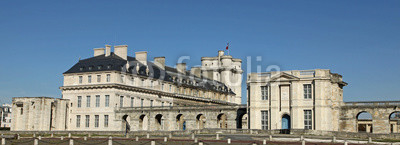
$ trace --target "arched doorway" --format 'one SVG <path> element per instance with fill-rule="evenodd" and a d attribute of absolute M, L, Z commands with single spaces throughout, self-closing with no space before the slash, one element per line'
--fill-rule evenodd
<path fill-rule="evenodd" d="M 284 114 L 282 117 L 282 129 L 291 129 L 291 123 L 290 116 L 288 114 Z"/>
<path fill-rule="evenodd" d="M 142 130 L 148 130 L 148 117 L 145 115 L 141 115 L 139 118 L 139 129 Z"/>
<path fill-rule="evenodd" d="M 156 130 L 164 130 L 164 122 L 163 115 L 159 114 L 158 113 L 155 117 L 155 121 L 156 125 L 155 123 Z"/>
<path fill-rule="evenodd" d="M 196 121 L 198 130 L 199 129 L 204 129 L 205 127 L 206 119 L 204 115 L 203 114 L 199 114 L 198 116 L 197 114 Z"/>
<path fill-rule="evenodd" d="M 357 131 L 359 132 L 363 132 L 372 133 L 373 131 L 372 119 L 372 115 L 369 113 L 365 111 L 358 113 L 356 117 L 357 121 Z"/>
<path fill-rule="evenodd" d="M 129 124 L 130 120 L 130 117 L 128 115 L 124 115 L 122 118 L 123 131 L 127 132 L 126 133 L 130 131 L 130 122 Z"/>
<path fill-rule="evenodd" d="M 397 111 L 392 113 L 389 115 L 390 134 L 391 133 L 400 133 L 400 111 Z"/>
<path fill-rule="evenodd" d="M 218 127 L 224 129 L 228 128 L 227 125 L 227 118 L 226 114 L 222 113 L 223 114 L 219 114 L 217 117 L 217 121 Z"/>
<path fill-rule="evenodd" d="M 178 114 L 180 115 L 177 115 L 176 119 L 177 125 L 177 129 L 180 130 L 186 130 L 186 122 L 183 115 L 182 114 Z"/>

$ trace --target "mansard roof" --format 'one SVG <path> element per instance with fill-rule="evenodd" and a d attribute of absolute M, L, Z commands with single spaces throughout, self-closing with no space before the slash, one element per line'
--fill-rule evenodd
<path fill-rule="evenodd" d="M 176 68 L 171 67 L 167 66 L 163 69 L 159 67 L 152 62 L 148 60 L 145 65 L 139 61 L 134 57 L 127 56 L 128 61 L 120 57 L 113 53 L 111 53 L 110 56 L 101 55 L 81 60 L 73 66 L 67 71 L 62 74 L 83 73 L 89 72 L 108 71 L 118 71 L 130 74 L 135 74 L 142 77 L 146 77 L 152 79 L 156 79 L 174 83 L 175 85 L 196 88 L 200 88 L 225 93 L 236 94 L 224 84 L 220 82 L 201 77 L 197 77 L 192 74 L 188 71 L 184 74 L 178 72 Z"/>

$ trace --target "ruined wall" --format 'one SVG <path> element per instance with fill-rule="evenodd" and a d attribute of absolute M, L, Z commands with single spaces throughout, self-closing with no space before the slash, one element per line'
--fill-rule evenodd
<path fill-rule="evenodd" d="M 340 129 L 339 131 L 354 132 L 358 132 L 357 127 L 357 117 L 359 113 L 366 112 L 370 113 L 372 117 L 372 124 L 373 132 L 371 133 L 391 133 L 389 119 L 390 115 L 394 112 L 400 111 L 400 102 L 397 102 L 394 101 L 390 102 L 359 102 L 345 103 L 345 105 L 341 107 L 341 112 L 340 119 L 339 123 Z"/>
<path fill-rule="evenodd" d="M 11 130 L 14 131 L 40 131 L 61 130 L 65 130 L 66 128 L 65 122 L 66 122 L 68 100 L 61 99 L 57 99 L 46 97 L 23 97 L 19 98 L 13 98 L 12 109 L 14 110 L 12 114 L 13 120 Z"/>

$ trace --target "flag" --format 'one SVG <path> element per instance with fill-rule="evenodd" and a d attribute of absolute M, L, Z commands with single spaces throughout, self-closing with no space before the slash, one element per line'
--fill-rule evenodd
<path fill-rule="evenodd" d="M 227 43 L 226 50 L 228 50 L 229 44 L 230 43 Z"/>

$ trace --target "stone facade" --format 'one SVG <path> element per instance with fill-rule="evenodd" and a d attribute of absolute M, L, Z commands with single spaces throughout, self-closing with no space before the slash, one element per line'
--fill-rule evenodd
<path fill-rule="evenodd" d="M 338 117 L 343 98 L 343 92 L 342 87 L 346 85 L 346 83 L 342 81 L 340 75 L 331 73 L 329 70 L 318 70 L 293 71 L 258 73 L 252 73 L 248 75 L 247 83 L 248 85 L 248 102 L 250 118 L 250 129 L 308 129 L 334 131 L 339 130 L 338 123 Z M 263 115 L 268 118 L 262 119 L 262 111 L 267 112 Z M 306 125 L 305 123 L 305 118 L 309 117 Z M 262 123 L 264 123 L 264 128 L 262 128 Z M 260 120 L 268 120 L 263 122 Z"/>
<path fill-rule="evenodd" d="M 1 114 L 0 127 L 10 128 L 11 126 L 12 117 L 11 114 L 12 111 L 11 106 L 10 104 L 4 104 L 0 107 L 1 109 Z"/>
<path fill-rule="evenodd" d="M 333 73 L 328 70 L 318 69 L 314 70 L 287 71 L 279 72 L 253 73 L 248 75 L 247 83 L 249 123 L 249 128 L 254 129 L 272 130 L 279 129 L 302 129 L 322 131 L 366 132 L 371 133 L 399 133 L 400 119 L 392 116 L 400 114 L 399 108 L 400 102 L 393 101 L 385 102 L 343 102 L 343 87 L 347 85 L 342 79 L 341 75 Z M 363 119 L 359 118 L 359 113 L 367 112 L 372 115 L 372 119 Z"/>
<path fill-rule="evenodd" d="M 235 128 L 242 125 L 235 122 L 241 99 L 241 79 L 242 75 L 241 60 L 233 58 L 220 51 L 216 57 L 203 57 L 201 66 L 186 70 L 186 63 L 177 63 L 176 69 L 165 65 L 165 57 L 156 57 L 153 62 L 147 60 L 147 52 L 136 52 L 134 57 L 127 56 L 127 45 L 113 47 L 115 52 L 111 52 L 111 45 L 105 48 L 94 48 L 94 57 L 81 60 L 66 72 L 64 74 L 64 85 L 60 87 L 62 94 L 62 99 L 68 102 L 64 108 L 57 107 L 56 109 L 65 109 L 66 115 L 61 117 L 67 121 L 59 120 L 58 124 L 64 124 L 64 128 L 58 126 L 50 128 L 50 123 L 39 126 L 35 126 L 34 120 L 24 119 L 28 122 L 15 121 L 13 130 L 35 130 L 39 131 L 54 130 L 82 131 L 86 130 L 95 131 L 148 130 L 160 130 L 161 124 L 154 126 L 154 119 L 164 120 L 169 124 L 161 126 L 163 130 L 176 130 L 195 129 L 193 121 L 197 119 L 201 128 Z M 49 98 L 14 98 L 13 103 L 16 109 L 27 107 L 39 107 L 31 104 L 41 104 L 41 109 L 16 116 L 20 118 L 29 118 L 31 114 L 38 114 L 38 112 L 46 112 L 37 118 L 48 122 L 52 119 L 49 115 L 52 103 Z M 178 118 L 180 127 L 170 125 L 176 123 L 176 118 L 180 113 L 182 118 Z M 200 110 L 206 111 L 198 117 L 192 115 Z M 155 117 L 153 111 L 158 111 L 160 115 Z M 142 120 L 140 128 L 138 124 L 138 120 Z M 222 124 L 218 126 L 215 120 Z M 239 80 L 239 83 L 231 80 Z M 215 109 L 209 109 L 212 105 Z M 198 106 L 193 108 L 189 106 Z M 28 104 L 25 102 L 33 102 Z"/>
<path fill-rule="evenodd" d="M 57 99 L 46 97 L 20 97 L 18 98 L 13 98 L 13 102 L 12 106 L 13 112 L 11 117 L 15 119 L 12 122 L 11 130 L 14 131 L 57 131 L 68 130 L 68 121 L 69 115 L 68 111 L 70 110 L 69 105 L 69 100 L 63 99 Z"/>
<path fill-rule="evenodd" d="M 128 56 L 127 45 L 115 46 L 113 53 L 110 46 L 106 44 L 106 48 L 94 48 L 94 56 L 90 58 L 81 60 L 64 73 L 64 84 L 60 89 L 62 93 L 62 99 L 57 99 L 46 97 L 27 97 L 13 98 L 12 109 L 12 131 L 67 131 L 80 132 L 89 131 L 93 132 L 150 131 L 174 131 L 220 129 L 232 130 L 239 129 L 252 129 L 260 132 L 283 131 L 287 130 L 311 132 L 356 132 L 379 133 L 400 133 L 400 102 L 357 102 L 349 103 L 343 102 L 343 87 L 348 84 L 342 80 L 342 76 L 325 69 L 284 71 L 278 72 L 249 73 L 247 77 L 247 107 L 241 105 L 242 61 L 220 51 L 216 57 L 201 57 L 201 65 L 187 70 L 185 63 L 178 62 L 175 68 L 165 65 L 165 57 L 155 57 L 153 61 L 148 61 L 146 52 L 136 52 L 134 57 Z M 359 113 L 368 112 L 372 114 L 370 119 L 359 119 Z"/>

